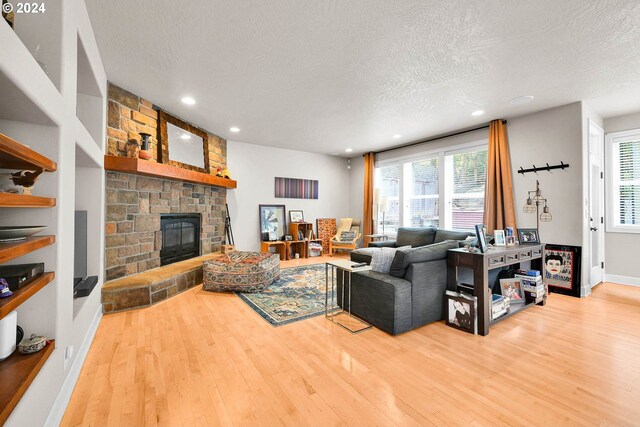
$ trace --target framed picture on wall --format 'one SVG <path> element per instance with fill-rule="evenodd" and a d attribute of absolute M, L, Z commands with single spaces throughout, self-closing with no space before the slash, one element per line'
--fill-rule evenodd
<path fill-rule="evenodd" d="M 277 240 L 281 238 L 281 236 L 285 235 L 287 231 L 286 214 L 285 205 L 259 205 L 260 233 L 269 233 L 269 240 Z"/>

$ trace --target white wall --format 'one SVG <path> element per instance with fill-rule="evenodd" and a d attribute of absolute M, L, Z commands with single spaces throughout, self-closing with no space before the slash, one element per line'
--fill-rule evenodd
<path fill-rule="evenodd" d="M 631 284 L 640 284 L 640 263 L 638 263 L 637 250 L 640 246 L 640 234 L 628 233 L 617 233 L 607 232 L 605 235 L 605 243 L 606 247 L 605 258 L 605 268 L 608 280 Z M 604 127 L 605 133 L 609 133 L 640 128 L 640 112 L 631 114 L 604 119 Z"/>
<path fill-rule="evenodd" d="M 349 216 L 349 198 L 350 194 L 349 175 L 346 158 L 269 147 L 233 141 L 227 141 L 227 164 L 234 180 L 238 180 L 238 188 L 227 191 L 227 197 L 235 240 L 236 247 L 241 250 L 260 250 L 259 204 L 284 204 L 287 212 L 291 209 L 304 211 L 305 221 L 315 224 L 316 218 L 337 218 Z M 319 181 L 319 199 L 293 199 L 275 198 L 275 177 L 314 179 Z"/>

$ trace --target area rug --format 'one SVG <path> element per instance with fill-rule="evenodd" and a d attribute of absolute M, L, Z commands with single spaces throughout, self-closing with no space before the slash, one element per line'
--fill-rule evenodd
<path fill-rule="evenodd" d="M 325 263 L 312 265 L 282 269 L 280 278 L 266 289 L 258 293 L 247 293 L 237 292 L 235 293 L 263 318 L 276 327 L 320 315 L 325 313 Z"/>

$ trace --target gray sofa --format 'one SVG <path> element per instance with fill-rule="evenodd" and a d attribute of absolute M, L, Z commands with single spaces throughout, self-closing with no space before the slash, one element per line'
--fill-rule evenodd
<path fill-rule="evenodd" d="M 397 239 L 393 240 L 370 242 L 368 246 L 370 248 L 411 246 L 412 248 L 425 246 L 450 240 L 462 241 L 469 236 L 474 236 L 474 233 L 459 231 L 446 230 L 433 227 L 413 228 L 415 227 L 399 227 L 397 233 Z M 371 259 L 371 249 L 365 248 L 361 248 L 351 253 L 351 260 L 353 261 L 370 263 Z"/>
<path fill-rule="evenodd" d="M 352 300 L 351 309 L 352 313 L 380 329 L 394 335 L 402 333 L 443 318 L 444 295 L 446 290 L 447 250 L 459 247 L 459 241 L 464 239 L 472 233 L 430 229 L 400 228 L 398 232 L 397 245 L 404 246 L 411 242 L 420 246 L 397 251 L 388 274 L 370 271 L 352 274 Z M 364 248 L 351 252 L 351 260 L 370 263 L 372 248 Z M 338 304 L 342 307 L 341 294 L 341 275 L 338 275 Z M 396 246 L 396 241 L 376 242 L 375 246 Z M 345 303 L 348 303 L 348 284 L 346 282 Z"/>

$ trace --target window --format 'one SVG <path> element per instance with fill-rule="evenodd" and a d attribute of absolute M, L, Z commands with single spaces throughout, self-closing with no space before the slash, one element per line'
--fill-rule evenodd
<path fill-rule="evenodd" d="M 476 224 L 483 224 L 484 201 L 487 160 L 487 149 L 464 152 L 446 156 L 448 167 L 449 179 L 444 191 L 449 197 L 447 204 L 450 209 L 447 213 L 447 228 L 466 230 L 474 230 Z"/>
<path fill-rule="evenodd" d="M 449 229 L 474 230 L 475 225 L 483 223 L 484 205 L 484 189 L 486 177 L 487 157 L 486 141 L 482 141 L 460 150 L 435 152 L 421 157 L 380 165 L 376 168 L 375 183 L 378 193 L 378 214 L 376 233 L 394 234 L 399 226 L 412 227 L 434 226 Z"/>
<path fill-rule="evenodd" d="M 607 135 L 607 191 L 608 195 L 607 226 L 609 232 L 631 232 L 640 233 L 640 129 L 629 131 L 612 133 Z"/>
<path fill-rule="evenodd" d="M 383 233 L 396 233 L 399 223 L 400 177 L 400 165 L 391 165 L 376 169 L 375 181 L 379 190 L 378 201 L 378 216 L 376 223 L 379 225 L 378 232 Z"/>
<path fill-rule="evenodd" d="M 408 197 L 408 219 L 403 223 L 413 227 L 438 226 L 440 217 L 439 214 L 439 157 L 426 159 L 412 162 L 408 164 L 410 179 L 407 184 L 409 186 Z"/>

